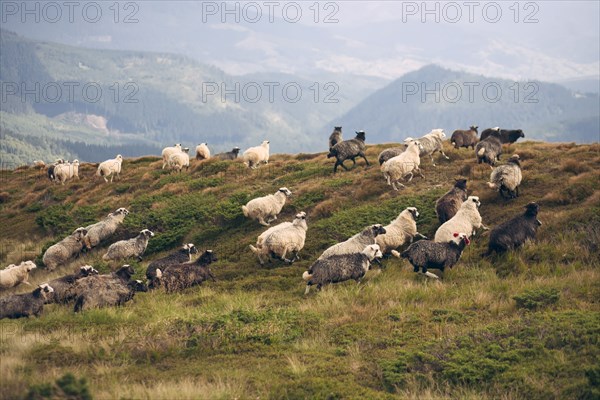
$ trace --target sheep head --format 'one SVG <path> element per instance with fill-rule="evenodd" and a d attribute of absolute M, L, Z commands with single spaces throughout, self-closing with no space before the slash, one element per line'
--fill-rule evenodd
<path fill-rule="evenodd" d="M 214 254 L 213 250 L 208 249 L 210 250 L 207 250 L 202 254 L 198 260 L 200 263 L 205 264 L 210 264 L 210 263 L 218 261 L 216 254 Z"/>
<path fill-rule="evenodd" d="M 464 179 L 460 178 L 462 179 L 457 179 L 455 180 L 455 184 L 454 186 L 463 190 L 467 190 L 467 179 Z"/>
<path fill-rule="evenodd" d="M 356 133 L 356 139 L 358 139 L 365 142 L 366 138 L 364 130 L 354 132 Z"/>
<path fill-rule="evenodd" d="M 188 243 L 183 246 L 183 249 L 188 251 L 189 254 L 196 254 L 199 252 L 193 243 Z"/>
<path fill-rule="evenodd" d="M 378 244 L 374 244 L 366 246 L 362 253 L 366 255 L 369 259 L 370 260 L 372 260 L 376 258 L 381 258 L 384 256 L 383 255 Z"/>
<path fill-rule="evenodd" d="M 462 204 L 468 207 L 472 207 L 476 209 L 478 209 L 479 208 L 481 204 L 478 196 L 469 196 L 465 202 Z"/>
<path fill-rule="evenodd" d="M 128 287 L 136 292 L 145 292 L 149 291 L 147 285 L 140 280 L 134 280 L 127 283 Z"/>
<path fill-rule="evenodd" d="M 468 237 L 469 236 L 464 233 L 460 233 L 456 232 L 453 235 L 454 239 L 452 240 L 455 244 L 460 245 L 464 240 L 465 245 L 469 245 L 470 243 L 470 241 Z"/>
<path fill-rule="evenodd" d="M 144 230 L 140 231 L 140 235 L 145 237 L 148 238 L 154 237 L 156 235 L 153 232 L 147 229 L 142 229 Z"/>
<path fill-rule="evenodd" d="M 415 221 L 419 216 L 420 215 L 416 207 L 407 207 L 406 209 L 412 216 Z"/>
<path fill-rule="evenodd" d="M 36 264 L 32 261 L 26 261 L 21 264 L 22 265 L 24 266 L 26 271 L 29 272 L 34 269 L 37 268 Z"/>
<path fill-rule="evenodd" d="M 476 132 L 477 132 L 478 128 L 478 126 L 474 125 L 470 127 L 470 130 L 472 130 Z"/>
<path fill-rule="evenodd" d="M 537 215 L 539 211 L 539 206 L 538 204 L 534 202 L 531 202 L 524 207 L 526 210 L 525 215 L 532 216 L 537 216 Z"/>
<path fill-rule="evenodd" d="M 120 208 L 116 210 L 113 214 L 119 214 L 128 215 L 130 213 L 127 209 L 123 208 Z"/>
<path fill-rule="evenodd" d="M 130 279 L 135 273 L 134 269 L 129 264 L 125 264 L 120 268 L 116 271 L 115 275 L 124 280 L 129 281 Z"/>
<path fill-rule="evenodd" d="M 292 194 L 292 193 L 287 187 L 283 187 L 279 189 L 278 192 L 282 192 L 286 197 L 290 197 Z"/>
<path fill-rule="evenodd" d="M 45 299 L 47 299 L 48 294 L 54 292 L 54 290 L 51 286 L 46 283 L 43 283 L 38 286 L 32 293 L 33 293 L 34 297 L 41 297 Z"/>
<path fill-rule="evenodd" d="M 368 228 L 367 229 L 372 233 L 373 237 L 375 237 L 380 234 L 385 234 L 386 232 L 385 228 L 380 224 L 375 224 Z"/>

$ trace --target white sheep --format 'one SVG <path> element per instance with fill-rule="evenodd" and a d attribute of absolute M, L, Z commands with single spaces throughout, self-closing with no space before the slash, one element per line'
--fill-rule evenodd
<path fill-rule="evenodd" d="M 246 165 L 254 170 L 261 162 L 267 164 L 268 164 L 269 158 L 269 141 L 265 140 L 260 146 L 252 147 L 246 150 L 243 154 L 243 160 Z"/>
<path fill-rule="evenodd" d="M 123 157 L 119 154 L 114 159 L 110 159 L 100 163 L 97 170 L 96 175 L 103 177 L 106 182 L 109 182 L 107 178 L 109 176 L 111 177 L 110 182 L 112 182 L 115 174 L 118 178 L 121 172 Z"/>
<path fill-rule="evenodd" d="M 119 241 L 111 244 L 102 258 L 105 261 L 114 261 L 126 259 L 133 257 L 137 257 L 138 261 L 142 261 L 142 256 L 146 249 L 150 238 L 154 236 L 154 233 L 147 229 L 140 231 L 139 235 L 131 239 Z"/>
<path fill-rule="evenodd" d="M 298 253 L 304 246 L 307 231 L 306 212 L 301 212 L 296 215 L 294 220 L 291 224 L 287 223 L 279 224 L 285 226 L 272 230 L 271 234 L 265 237 L 260 244 L 257 239 L 257 247 L 250 245 L 250 249 L 256 254 L 259 260 L 260 264 L 264 263 L 261 256 L 274 256 L 290 264 L 299 258 Z M 294 253 L 292 260 L 285 257 L 290 253 Z"/>
<path fill-rule="evenodd" d="M 514 154 L 508 161 L 508 163 L 494 168 L 490 177 L 490 182 L 487 182 L 488 186 L 493 189 L 498 189 L 498 190 L 503 198 L 514 198 L 519 196 L 519 186 L 522 180 L 522 174 L 520 166 L 520 158 L 518 154 Z"/>
<path fill-rule="evenodd" d="M 416 220 L 420 216 L 416 207 L 408 207 L 399 214 L 397 218 L 390 222 L 390 224 L 384 227 L 386 233 L 378 235 L 375 239 L 383 254 L 387 254 L 391 253 L 396 256 L 398 256 L 396 249 L 404 245 L 412 243 L 416 235 L 424 239 L 425 237 L 419 233 L 418 234 Z"/>
<path fill-rule="evenodd" d="M 171 169 L 180 172 L 184 168 L 188 171 L 190 163 L 188 152 L 190 148 L 183 148 L 182 151 L 174 153 L 169 156 L 168 164 Z"/>
<path fill-rule="evenodd" d="M 268 226 L 273 221 L 277 219 L 277 216 L 281 211 L 286 201 L 287 197 L 291 196 L 292 192 L 285 187 L 282 187 L 274 194 L 261 197 L 250 200 L 246 205 L 242 206 L 243 215 L 252 219 L 257 219 L 261 225 Z"/>
<path fill-rule="evenodd" d="M 439 151 L 446 159 L 450 159 L 443 151 L 443 141 L 446 136 L 443 129 L 439 129 L 434 129 L 429 133 L 420 138 L 416 139 L 410 138 L 405 139 L 405 143 L 407 144 L 415 140 L 421 143 L 422 147 L 420 151 L 420 157 L 427 155 L 429 155 L 431 159 L 433 166 L 436 166 L 432 154 Z"/>
<path fill-rule="evenodd" d="M 376 237 L 381 234 L 385 234 L 386 232 L 385 228 L 380 224 L 377 224 L 367 227 L 362 231 L 343 242 L 334 245 L 325 250 L 319 258 L 321 259 L 336 255 L 358 253 L 364 250 L 365 247 L 369 245 L 376 244 Z"/>
<path fill-rule="evenodd" d="M 0 289 L 6 289 L 11 288 L 23 283 L 30 285 L 28 281 L 29 276 L 29 272 L 36 268 L 36 264 L 31 261 L 24 261 L 18 265 L 12 264 L 0 271 Z"/>
<path fill-rule="evenodd" d="M 196 148 L 196 158 L 197 160 L 201 160 L 206 159 L 204 160 L 210 159 L 211 155 L 210 151 L 207 145 L 207 143 L 200 143 Z"/>
<path fill-rule="evenodd" d="M 57 243 L 49 247 L 43 255 L 43 264 L 51 271 L 55 269 L 55 268 L 68 262 L 70 258 L 79 254 L 83 248 L 83 239 L 87 232 L 85 228 L 81 227 L 76 229 L 73 233 Z"/>
<path fill-rule="evenodd" d="M 116 232 L 117 229 L 129 212 L 126 208 L 118 208 L 115 212 L 107 214 L 109 215 L 101 221 L 86 227 L 87 233 L 84 238 L 84 242 L 87 249 L 90 249 L 98 245 L 102 241 L 107 239 Z"/>
<path fill-rule="evenodd" d="M 181 152 L 182 148 L 181 144 L 179 143 L 171 147 L 166 147 L 163 149 L 161 154 L 163 163 L 162 168 L 163 170 L 168 165 L 169 157 L 173 154 L 180 152 Z"/>
<path fill-rule="evenodd" d="M 470 196 L 462 204 L 456 215 L 439 227 L 435 234 L 434 241 L 440 243 L 447 243 L 451 241 L 455 238 L 454 233 L 459 232 L 463 232 L 469 237 L 475 234 L 476 230 L 480 228 L 487 230 L 488 228 L 482 223 L 482 219 L 478 209 L 480 205 L 479 197 L 475 196 Z"/>
<path fill-rule="evenodd" d="M 409 182 L 413 179 L 414 173 L 418 173 L 422 178 L 423 176 L 419 169 L 420 161 L 419 151 L 423 148 L 419 141 L 413 141 L 408 144 L 406 151 L 386 161 L 380 166 L 388 185 L 391 185 L 394 190 L 398 190 L 396 184 L 398 184 L 402 187 L 406 187 L 398 181 L 405 178 L 410 175 Z"/>
<path fill-rule="evenodd" d="M 71 163 L 59 164 L 55 166 L 54 170 L 54 174 L 55 180 L 63 185 L 67 181 L 76 177 L 79 179 L 78 171 L 80 164 L 78 160 L 75 160 Z"/>

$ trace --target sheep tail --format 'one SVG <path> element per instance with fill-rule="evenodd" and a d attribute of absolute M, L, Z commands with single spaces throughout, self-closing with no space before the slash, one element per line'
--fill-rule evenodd
<path fill-rule="evenodd" d="M 255 247 L 253 245 L 249 245 L 249 246 L 251 250 L 254 254 L 258 254 L 259 250 Z"/>
<path fill-rule="evenodd" d="M 302 276 L 303 280 L 307 281 L 311 279 L 312 278 L 312 274 L 308 271 L 305 271 Z"/>
<path fill-rule="evenodd" d="M 391 251 L 392 256 L 396 257 L 397 258 L 401 258 L 403 257 L 398 251 L 394 250 Z"/>
<path fill-rule="evenodd" d="M 102 258 L 104 261 L 108 261 L 110 260 L 110 256 L 109 258 L 108 253 L 107 253 L 103 255 Z"/>
<path fill-rule="evenodd" d="M 243 213 L 245 217 L 248 217 L 249 215 L 249 211 L 247 207 L 248 206 L 243 205 L 242 208 Z"/>
<path fill-rule="evenodd" d="M 496 189 L 498 187 L 495 183 L 489 182 L 487 182 L 488 187 L 490 187 L 492 189 Z"/>
<path fill-rule="evenodd" d="M 485 152 L 485 148 L 483 147 L 478 151 L 477 155 L 478 153 L 478 156 L 482 157 L 483 156 Z"/>

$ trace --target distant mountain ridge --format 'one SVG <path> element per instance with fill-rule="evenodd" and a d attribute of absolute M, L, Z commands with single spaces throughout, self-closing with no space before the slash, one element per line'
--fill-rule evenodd
<path fill-rule="evenodd" d="M 430 65 L 407 74 L 367 97 L 341 117 L 333 120 L 323 127 L 324 131 L 335 125 L 341 125 L 349 130 L 364 129 L 367 133 L 367 140 L 372 143 L 377 142 L 399 141 L 408 136 L 417 136 L 428 132 L 433 128 L 444 128 L 449 135 L 454 129 L 466 129 L 475 123 L 482 130 L 488 127 L 519 128 L 524 130 L 527 138 L 552 141 L 598 142 L 600 132 L 600 101 L 597 94 L 575 92 L 557 84 L 536 81 L 517 82 L 450 70 L 434 65 Z"/>

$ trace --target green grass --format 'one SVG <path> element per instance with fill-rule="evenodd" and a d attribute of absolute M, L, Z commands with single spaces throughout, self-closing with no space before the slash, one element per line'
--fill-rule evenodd
<path fill-rule="evenodd" d="M 212 248 L 220 259 L 212 268 L 218 280 L 171 295 L 161 290 L 139 294 L 123 307 L 72 313 L 72 305 L 48 305 L 40 318 L 0 321 L 0 398 L 44 398 L 91 395 L 95 398 L 201 398 L 344 399 L 348 398 L 583 399 L 599 398 L 600 273 L 598 269 L 600 197 L 597 182 L 600 161 L 599 146 L 574 146 L 567 150 L 553 145 L 527 142 L 513 145 L 515 152 L 524 155 L 522 197 L 507 202 L 484 185 L 489 173 L 472 166 L 471 151 L 447 151 L 453 162 L 441 160 L 435 170 L 426 160 L 423 168 L 425 179 L 417 178 L 398 194 L 387 188 L 378 167 L 358 167 L 331 175 L 331 162 L 322 155 L 308 157 L 274 156 L 267 169 L 241 172 L 239 163 L 193 161 L 189 173 L 171 174 L 162 171 L 156 157 L 126 160 L 122 180 L 109 185 L 93 178 L 94 167 L 83 165 L 80 181 L 60 187 L 41 183 L 33 169 L 10 173 L 2 189 L 11 195 L 1 204 L 0 225 L 10 228 L 0 240 L 0 260 L 4 265 L 32 255 L 38 258 L 49 245 L 77 227 L 99 219 L 120 206 L 131 210 L 116 238 L 132 237 L 145 227 L 155 232 L 142 263 L 131 260 L 138 278 L 143 278 L 147 263 L 190 241 L 202 250 Z M 385 269 L 374 268 L 360 285 L 350 282 L 330 286 L 304 297 L 301 275 L 327 246 L 347 238 L 371 223 L 386 224 L 408 205 L 420 209 L 419 231 L 431 237 L 438 225 L 433 208 L 436 199 L 448 189 L 453 178 L 466 170 L 462 165 L 471 165 L 470 191 L 481 197 L 483 222 L 492 227 L 519 212 L 532 199 L 540 202 L 542 225 L 537 240 L 516 251 L 482 260 L 488 241 L 486 232 L 475 237 L 458 264 L 437 282 L 415 274 L 406 262 L 393 258 L 384 261 Z M 240 206 L 252 198 L 274 192 L 285 185 L 294 193 L 277 221 L 290 221 L 298 210 L 307 211 L 309 229 L 301 260 L 290 266 L 277 262 L 260 267 L 248 247 L 265 228 L 243 217 Z M 41 283 L 86 262 L 107 273 L 112 266 L 100 260 L 106 246 L 86 254 L 62 270 L 50 273 L 41 269 L 32 274 L 31 283 Z M 384 146 L 373 146 L 366 155 L 373 161 Z M 8 292 L 26 292 L 31 288 L 21 287 Z"/>

